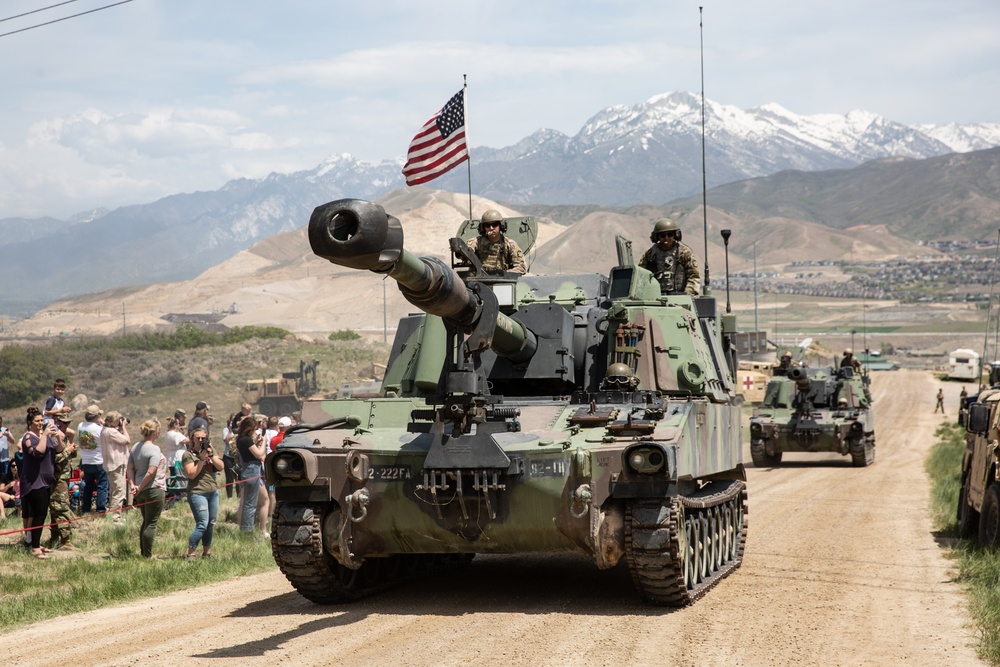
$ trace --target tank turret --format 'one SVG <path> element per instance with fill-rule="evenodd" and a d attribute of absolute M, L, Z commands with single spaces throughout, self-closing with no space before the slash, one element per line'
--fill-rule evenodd
<path fill-rule="evenodd" d="M 401 223 L 375 203 L 343 199 L 317 208 L 309 223 L 309 239 L 314 252 L 337 265 L 391 276 L 409 302 L 422 311 L 400 320 L 379 397 L 310 401 L 303 409 L 304 424 L 293 428 L 264 464 L 276 495 L 272 549 L 280 569 L 299 592 L 318 603 L 342 602 L 371 594 L 397 581 L 465 562 L 477 553 L 582 551 L 602 570 L 627 561 L 638 591 L 651 603 L 678 606 L 693 602 L 741 565 L 746 535 L 746 484 L 741 457 L 740 398 L 735 390 L 735 316 L 717 314 L 715 298 L 662 294 L 655 276 L 632 262 L 630 243 L 618 239 L 619 263 L 608 274 L 488 276 L 461 238 L 451 239 L 452 264 L 405 251 Z M 532 230 L 533 221 L 521 218 L 516 227 Z"/>

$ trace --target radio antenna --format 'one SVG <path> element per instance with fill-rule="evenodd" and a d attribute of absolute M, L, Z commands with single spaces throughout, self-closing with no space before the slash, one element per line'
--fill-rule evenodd
<path fill-rule="evenodd" d="M 1000 229 L 998 229 L 998 239 L 993 266 L 991 270 L 990 287 L 990 294 L 988 303 L 985 332 L 984 338 L 983 353 L 979 363 L 979 379 L 978 384 L 982 386 L 982 375 L 984 362 L 987 357 L 988 347 L 988 340 L 990 327 L 995 273 L 996 273 L 997 259 L 1000 254 Z M 996 358 L 997 350 L 994 344 L 994 361 Z M 998 335 L 1000 335 L 1000 320 L 998 320 Z"/>
<path fill-rule="evenodd" d="M 705 268 L 704 280 L 705 294 L 710 294 L 710 276 L 708 250 L 707 209 L 706 160 L 705 144 L 706 140 L 705 125 L 705 103 L 704 78 L 703 22 L 702 17 L 703 7 L 699 6 L 700 49 L 701 59 L 701 97 L 702 157 L 703 203 L 703 224 Z"/>

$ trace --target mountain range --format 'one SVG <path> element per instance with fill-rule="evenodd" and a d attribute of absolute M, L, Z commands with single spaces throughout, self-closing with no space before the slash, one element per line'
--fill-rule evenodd
<path fill-rule="evenodd" d="M 731 215 L 785 216 L 792 212 L 818 224 L 842 228 L 875 216 L 897 232 L 911 219 L 921 220 L 919 230 L 907 230 L 906 238 L 926 240 L 954 234 L 985 235 L 996 218 L 990 218 L 998 189 L 994 157 L 988 149 L 1000 145 L 1000 123 L 909 127 L 868 112 L 798 116 L 774 103 L 746 111 L 706 100 L 706 180 L 712 191 L 712 205 L 731 211 Z M 114 288 L 190 279 L 265 238 L 302 227 L 316 205 L 342 197 L 375 199 L 403 186 L 399 159 L 368 165 L 346 154 L 333 156 L 311 170 L 231 181 L 217 191 L 177 194 L 148 204 L 85 212 L 66 220 L 0 218 L 0 280 L 7 288 L 0 297 L 0 313 L 24 315 L 55 299 Z M 669 93 L 631 107 L 612 106 L 595 114 L 574 137 L 543 129 L 509 147 L 474 149 L 471 165 L 475 194 L 523 210 L 549 205 L 554 222 L 566 224 L 591 211 L 647 205 L 656 209 L 669 201 L 679 211 L 700 203 L 701 173 L 701 99 L 689 93 Z M 460 168 L 433 183 L 437 188 L 459 192 L 467 190 L 467 174 Z M 850 175 L 857 165 L 869 162 L 865 178 L 876 172 L 886 174 L 880 191 Z M 760 177 L 795 178 L 814 171 L 814 179 L 797 180 L 803 190 L 792 192 L 778 180 L 760 184 Z M 828 179 L 846 184 L 823 201 L 813 194 Z M 883 199 L 880 203 L 850 204 L 860 196 Z M 902 184 L 919 172 L 923 184 Z M 725 208 L 717 205 L 716 196 L 727 198 Z M 932 201 L 935 191 L 948 202 Z M 939 184 L 928 190 L 927 179 Z M 950 224 L 934 227 L 943 218 Z M 948 177 L 936 173 L 947 167 Z"/>

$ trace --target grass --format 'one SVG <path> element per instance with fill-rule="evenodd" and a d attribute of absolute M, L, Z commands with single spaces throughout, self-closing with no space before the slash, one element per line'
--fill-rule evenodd
<path fill-rule="evenodd" d="M 993 665 L 1000 665 L 1000 550 L 989 550 L 979 547 L 976 540 L 958 540 L 952 552 L 959 569 L 959 581 L 965 586 L 969 599 L 969 607 L 979 640 L 977 650 L 980 657 Z M 944 536 L 958 539 L 958 524 L 955 511 L 960 488 L 961 463 L 964 450 L 963 430 L 954 425 L 945 425 L 935 434 L 941 439 L 933 447 L 926 462 L 926 468 L 932 480 L 931 495 L 934 522 Z"/>
<path fill-rule="evenodd" d="M 20 534 L 0 536 L 0 600 L 0 628 L 6 633 L 28 624 L 64 615 L 128 602 L 239 576 L 258 573 L 275 568 L 268 541 L 256 542 L 236 525 L 236 499 L 226 499 L 223 492 L 212 547 L 213 558 L 191 562 L 183 559 L 194 520 L 186 501 L 180 501 L 164 511 L 159 521 L 151 560 L 140 557 L 138 536 L 141 517 L 137 510 L 126 511 L 124 522 L 118 526 L 107 518 L 94 516 L 74 523 L 72 541 L 79 551 L 55 551 L 48 560 L 38 560 L 22 547 Z M 0 534 L 22 527 L 20 518 L 8 516 L 0 525 Z M 44 530 L 43 545 L 49 534 Z"/>

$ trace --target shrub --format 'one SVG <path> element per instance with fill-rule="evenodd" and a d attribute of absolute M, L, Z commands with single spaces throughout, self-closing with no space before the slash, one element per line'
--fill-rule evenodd
<path fill-rule="evenodd" d="M 350 329 L 342 329 L 330 333 L 328 337 L 330 341 L 352 341 L 361 339 L 361 335 Z"/>

